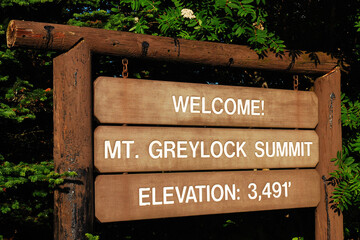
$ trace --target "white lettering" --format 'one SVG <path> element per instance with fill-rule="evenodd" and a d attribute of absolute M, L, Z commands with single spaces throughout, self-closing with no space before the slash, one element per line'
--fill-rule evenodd
<path fill-rule="evenodd" d="M 149 146 L 149 150 L 148 148 L 150 156 L 155 159 L 160 158 L 162 158 L 162 153 L 161 149 L 156 149 L 155 151 L 159 154 L 155 155 L 154 154 L 152 150 L 153 148 L 154 143 L 155 144 L 156 144 L 160 147 L 162 146 L 161 142 L 157 140 L 153 141 L 152 141 Z"/>
<path fill-rule="evenodd" d="M 276 142 L 276 146 L 277 156 L 282 156 L 280 157 L 287 156 L 288 156 L 288 142 L 284 142 L 282 145 L 281 142 Z"/>
<path fill-rule="evenodd" d="M 225 112 L 230 115 L 233 115 L 236 111 L 236 103 L 234 99 L 230 98 L 229 98 L 225 101 L 224 108 L 225 108 Z M 231 100 L 232 104 L 232 108 L 233 107 L 232 111 L 229 111 L 228 104 Z"/>
<path fill-rule="evenodd" d="M 187 143 L 187 141 L 178 141 L 177 144 L 177 158 L 186 158 L 189 157 L 185 154 L 183 155 L 182 156 L 181 151 L 186 151 L 187 148 L 185 147 L 180 146 L 182 145 L 186 145 Z"/>
<path fill-rule="evenodd" d="M 255 144 L 255 146 L 256 150 L 260 151 L 262 153 L 258 154 L 259 153 L 255 152 L 255 156 L 258 157 L 263 157 L 265 153 L 264 154 L 264 150 L 260 147 L 258 146 L 260 145 L 264 146 L 264 143 L 261 141 L 257 141 Z"/>
<path fill-rule="evenodd" d="M 122 141 L 122 143 L 126 145 L 126 158 L 130 158 L 130 144 L 134 144 L 134 141 Z"/>
<path fill-rule="evenodd" d="M 242 142 L 241 146 L 239 142 L 236 142 L 237 156 L 238 157 L 240 157 L 240 151 L 244 157 L 248 157 L 247 156 L 244 150 L 243 149 L 243 148 L 246 143 L 247 142 Z"/>
<path fill-rule="evenodd" d="M 204 185 L 199 185 L 194 187 L 200 191 L 198 191 L 199 195 L 199 202 L 202 202 L 202 189 L 205 189 L 206 186 Z"/>
<path fill-rule="evenodd" d="M 205 152 L 204 141 L 201 141 L 200 145 L 201 151 L 201 158 L 208 158 L 211 156 L 207 154 L 206 156 Z"/>
<path fill-rule="evenodd" d="M 179 203 L 183 203 L 185 195 L 185 194 L 187 187 L 188 186 L 184 186 L 182 192 L 180 196 L 180 192 L 178 186 L 175 187 L 175 188 L 177 196 L 177 198 L 179 202 Z"/>
<path fill-rule="evenodd" d="M 189 141 L 189 144 L 192 150 L 193 156 L 194 159 L 196 156 L 196 150 L 199 144 L 199 141 L 196 142 L 195 147 L 192 142 L 193 141 Z"/>
<path fill-rule="evenodd" d="M 250 115 L 250 101 L 249 99 L 245 100 L 245 104 L 243 106 L 243 103 L 241 99 L 238 99 L 238 114 L 241 115 L 239 114 L 246 115 Z"/>
<path fill-rule="evenodd" d="M 233 158 L 235 155 L 235 151 L 231 154 L 228 153 L 228 145 L 232 145 L 234 148 L 235 146 L 234 142 L 230 141 L 227 141 L 224 145 L 224 152 L 225 156 L 229 158 Z"/>
<path fill-rule="evenodd" d="M 176 98 L 175 96 L 172 96 L 174 107 L 176 112 L 179 112 L 181 106 L 182 112 L 186 112 L 187 107 L 189 99 L 189 96 L 186 96 L 185 101 L 185 102 L 184 104 L 183 96 L 179 96 L 179 99 L 177 103 Z"/>
<path fill-rule="evenodd" d="M 175 143 L 172 141 L 164 141 L 164 158 L 168 158 L 168 152 L 171 153 L 172 158 L 175 158 L 176 157 L 175 152 Z"/>
<path fill-rule="evenodd" d="M 197 100 L 195 101 L 200 100 L 200 97 L 190 97 L 190 112 L 193 113 L 200 113 L 200 110 L 196 110 L 195 111 L 194 106 L 199 106 L 200 104 L 199 102 L 195 102 L 193 101 Z"/>
<path fill-rule="evenodd" d="M 121 141 L 115 141 L 115 145 L 113 150 L 112 151 L 110 141 L 105 141 L 105 159 L 108 159 L 109 155 L 108 155 L 110 152 L 110 158 L 113 159 L 115 158 L 116 153 L 117 151 L 117 156 L 118 156 L 117 158 L 121 158 L 121 145 L 120 147 Z"/>
<path fill-rule="evenodd" d="M 171 191 L 175 188 L 173 187 L 164 187 L 163 190 L 163 203 L 166 204 L 174 204 L 174 201 L 170 200 L 168 200 L 168 197 L 173 197 L 173 193 L 172 192 L 168 193 L 168 190 L 172 190 Z"/>
<path fill-rule="evenodd" d="M 264 157 L 265 153 L 267 157 L 290 157 L 295 156 L 299 157 L 301 156 L 305 156 L 305 152 L 306 150 L 306 155 L 309 157 L 311 153 L 311 148 L 312 142 L 266 142 L 264 143 L 260 141 L 255 142 L 255 147 L 256 151 L 261 151 L 259 152 L 255 152 L 255 156 L 258 157 Z M 263 148 L 265 145 L 265 151 Z"/>
<path fill-rule="evenodd" d="M 221 98 L 217 97 L 213 99 L 212 104 L 212 111 L 216 114 L 221 114 L 223 111 L 222 107 L 219 111 L 216 110 L 215 105 L 216 101 L 220 101 L 218 102 L 223 103 L 223 100 Z"/>
<path fill-rule="evenodd" d="M 212 112 L 210 110 L 206 110 L 205 108 L 206 106 L 205 101 L 205 97 L 202 97 L 202 113 L 209 114 Z"/>
<path fill-rule="evenodd" d="M 223 152 L 223 150 L 221 142 L 217 141 L 214 141 L 211 145 L 210 149 L 211 155 L 215 158 L 220 158 Z M 216 144 L 219 146 L 219 152 L 216 156 L 214 148 Z"/>
<path fill-rule="evenodd" d="M 289 142 L 289 156 L 300 156 L 300 142 L 296 142 L 294 147 L 294 143 L 293 142 Z"/>
<path fill-rule="evenodd" d="M 217 184 L 213 186 L 211 190 L 211 195 L 212 199 L 216 202 L 218 202 L 222 200 L 224 196 L 224 191 L 222 186 L 218 184 Z M 216 188 L 218 188 L 220 192 L 220 194 L 218 198 L 215 196 L 215 192 Z"/>
<path fill-rule="evenodd" d="M 251 115 L 260 115 L 260 114 L 259 112 L 255 112 L 257 108 L 258 110 L 260 107 L 258 104 L 260 103 L 260 100 L 251 100 Z M 255 105 L 256 103 L 257 105 Z"/>
<path fill-rule="evenodd" d="M 161 201 L 157 202 L 156 199 L 156 189 L 157 188 L 153 187 L 151 192 L 152 194 L 152 204 L 155 205 L 162 205 L 162 202 Z"/>
<path fill-rule="evenodd" d="M 270 146 L 269 148 L 269 142 L 266 142 L 266 153 L 267 157 L 274 157 L 275 155 L 275 142 L 272 142 L 272 154 L 269 154 L 269 150 Z"/>
<path fill-rule="evenodd" d="M 310 156 L 310 145 L 312 145 L 312 142 L 304 142 L 304 143 L 307 147 L 307 156 Z"/>
<path fill-rule="evenodd" d="M 229 184 L 225 184 L 225 200 L 226 200 L 230 199 L 228 197 L 230 196 L 232 200 L 235 200 L 236 194 L 235 184 L 232 184 L 232 189 L 229 189 L 231 188 L 227 185 Z"/>
<path fill-rule="evenodd" d="M 150 205 L 150 202 L 143 202 L 143 198 L 149 198 L 150 196 L 149 194 L 145 194 L 142 192 L 146 191 L 150 191 L 150 188 L 139 188 L 139 206 L 145 206 Z"/>
<path fill-rule="evenodd" d="M 194 188 L 193 186 L 189 186 L 188 191 L 188 195 L 187 193 L 186 201 L 184 202 L 188 203 L 190 201 L 188 200 L 192 200 L 196 203 L 197 201 L 195 193 Z"/>

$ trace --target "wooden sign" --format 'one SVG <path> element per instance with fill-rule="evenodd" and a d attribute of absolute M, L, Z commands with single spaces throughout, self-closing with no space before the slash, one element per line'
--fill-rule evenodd
<path fill-rule="evenodd" d="M 272 127 L 277 128 L 315 128 L 318 121 L 318 101 L 316 95 L 312 92 L 227 86 L 161 81 L 99 77 L 94 84 L 94 114 L 101 123 L 142 124 L 171 125 L 216 126 Z"/>
<path fill-rule="evenodd" d="M 157 127 L 112 126 L 100 126 L 94 132 L 94 165 L 99 172 L 125 172 L 203 170 L 273 168 L 288 168 L 315 167 L 319 159 L 319 147 L 317 134 L 311 130 L 279 130 L 212 128 Z"/>
<path fill-rule="evenodd" d="M 145 127 L 99 127 L 95 133 L 95 163 L 100 172 L 164 171 L 267 168 L 313 167 L 320 160 L 316 170 L 226 171 L 222 172 L 192 172 L 137 174 L 99 175 L 95 181 L 95 215 L 102 222 L 106 222 L 236 212 L 308 207 L 317 207 L 315 214 L 315 239 L 343 239 L 343 215 L 328 210 L 331 202 L 327 195 L 333 190 L 333 186 L 327 186 L 319 177 L 326 178 L 335 168 L 329 161 L 341 148 L 340 69 L 335 67 L 337 60 L 320 53 L 321 64 L 314 65 L 310 58 L 300 56 L 293 67 L 292 57 L 277 58 L 273 55 L 268 59 L 262 60 L 246 46 L 241 46 L 181 40 L 181 56 L 180 47 L 170 50 L 173 45 L 173 39 L 103 30 L 53 24 L 21 21 L 10 21 L 7 33 L 8 46 L 32 46 L 38 48 L 70 50 L 54 59 L 54 160 L 56 172 L 61 173 L 70 169 L 78 172 L 75 181 L 71 181 L 55 191 L 54 224 L 54 239 L 81 239 L 87 232 L 92 232 L 94 212 L 93 172 L 91 94 L 91 52 L 104 53 L 133 57 L 143 57 L 218 65 L 222 65 L 231 60 L 232 66 L 271 69 L 285 69 L 292 71 L 319 73 L 328 73 L 315 81 L 315 93 L 307 92 L 160 81 L 99 77 L 94 84 L 94 113 L 100 123 L 115 124 L 153 125 Z M 194 126 L 277 128 L 273 130 L 215 128 L 195 128 Z M 279 130 L 284 128 L 315 129 L 320 139 L 310 130 Z M 104 43 L 96 40 L 98 35 L 106 35 Z M 143 42 L 151 46 L 144 56 Z M 170 125 L 174 127 L 154 127 L 154 125 Z M 199 54 L 193 54 L 195 49 Z"/>
<path fill-rule="evenodd" d="M 96 178 L 95 185 L 95 216 L 101 222 L 108 222 L 185 216 L 211 214 L 279 209 L 309 207 L 316 207 L 320 198 L 320 178 L 315 170 L 277 170 L 272 171 L 211 172 L 185 173 L 141 174 L 109 175 L 101 175 Z"/>

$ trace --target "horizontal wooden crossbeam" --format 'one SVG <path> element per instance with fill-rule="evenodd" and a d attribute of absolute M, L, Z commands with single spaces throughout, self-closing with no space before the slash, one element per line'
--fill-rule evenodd
<path fill-rule="evenodd" d="M 283 71 L 298 73 L 325 74 L 332 70 L 337 64 L 337 59 L 333 58 L 327 54 L 322 52 L 318 52 L 310 54 L 303 51 L 296 51 L 296 53 L 287 50 L 281 57 L 269 51 L 266 57 L 262 58 L 247 46 L 240 45 L 198 41 L 138 34 L 125 32 L 83 27 L 26 21 L 12 20 L 9 24 L 7 32 L 7 43 L 8 47 L 29 47 L 39 49 L 47 49 L 67 51 L 77 44 L 82 39 L 86 40 L 92 52 L 103 54 L 153 59 L 167 61 L 172 61 L 220 66 L 227 66 L 243 68 L 266 70 Z"/>

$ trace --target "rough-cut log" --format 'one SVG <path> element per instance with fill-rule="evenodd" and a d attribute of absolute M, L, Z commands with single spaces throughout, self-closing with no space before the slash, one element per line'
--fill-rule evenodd
<path fill-rule="evenodd" d="M 329 173 L 334 171 L 336 168 L 334 164 L 330 160 L 336 157 L 339 150 L 340 152 L 342 147 L 341 128 L 340 73 L 340 69 L 336 68 L 335 70 L 326 75 L 319 78 L 315 81 L 315 93 L 317 94 L 319 102 L 319 123 L 316 129 L 319 139 L 320 157 L 319 162 L 316 168 L 322 180 L 321 189 L 320 202 L 316 209 L 315 216 L 315 240 L 334 240 L 343 239 L 343 216 L 335 212 L 331 205 L 331 197 L 334 187 L 327 182 L 330 177 Z"/>
<path fill-rule="evenodd" d="M 62 185 L 54 194 L 54 240 L 76 240 L 85 239 L 85 233 L 92 232 L 94 208 L 93 201 L 93 180 L 92 139 L 92 116 L 91 77 L 91 60 L 90 51 L 85 42 L 83 40 L 67 53 L 61 55 L 54 59 L 54 153 L 55 171 L 61 173 L 68 171 L 74 171 L 78 174 L 73 180 Z"/>
<path fill-rule="evenodd" d="M 272 53 L 268 53 L 267 57 L 261 59 L 253 50 L 246 46 L 238 45 L 196 41 L 165 37 L 137 34 L 126 32 L 114 31 L 83 27 L 24 21 L 12 20 L 8 26 L 7 35 L 7 45 L 10 47 L 21 46 L 44 49 L 53 49 L 67 51 L 82 39 L 85 39 L 91 50 L 96 53 L 104 54 L 117 55 L 125 57 L 135 57 L 155 59 L 159 60 L 185 62 L 212 65 L 214 65 L 269 70 L 287 71 L 303 73 L 313 73 L 324 74 L 330 71 L 336 66 L 337 60 L 321 52 L 310 54 L 303 52 L 299 52 L 292 54 L 287 53 L 281 58 Z"/>

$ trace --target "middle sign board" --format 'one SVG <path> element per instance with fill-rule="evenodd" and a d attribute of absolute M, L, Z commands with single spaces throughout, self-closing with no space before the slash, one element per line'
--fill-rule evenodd
<path fill-rule="evenodd" d="M 286 130 L 252 129 L 211 128 L 157 127 L 114 126 L 100 126 L 94 131 L 94 163 L 99 172 L 135 172 L 158 171 L 211 170 L 234 169 L 275 168 L 292 168 L 315 167 L 319 159 L 319 146 L 317 133 L 311 130 Z"/>

